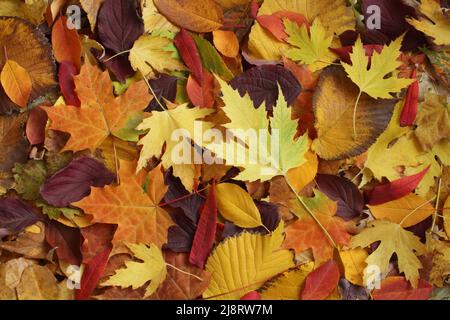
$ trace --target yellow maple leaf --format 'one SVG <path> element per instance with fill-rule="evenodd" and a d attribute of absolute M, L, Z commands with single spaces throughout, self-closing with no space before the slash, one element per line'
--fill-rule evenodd
<path fill-rule="evenodd" d="M 151 296 L 165 279 L 167 275 L 167 267 L 161 250 L 152 243 L 149 247 L 144 244 L 136 244 L 126 243 L 127 247 L 132 251 L 134 257 L 142 261 L 142 262 L 129 261 L 125 262 L 125 268 L 116 270 L 114 275 L 110 277 L 107 281 L 101 284 L 103 286 L 118 286 L 122 288 L 132 287 L 134 290 L 143 287 L 148 281 L 152 282 L 147 286 L 144 298 Z"/>
<path fill-rule="evenodd" d="M 450 20 L 448 17 L 448 12 L 444 14 L 444 10 L 441 6 L 439 0 L 422 0 L 418 10 L 425 16 L 418 19 L 409 18 L 405 19 L 418 30 L 423 32 L 430 37 L 434 38 L 434 42 L 438 45 L 450 45 Z"/>
<path fill-rule="evenodd" d="M 257 15 L 270 15 L 278 11 L 289 11 L 304 15 L 309 22 L 313 22 L 317 18 L 326 30 L 326 36 L 339 35 L 348 30 L 355 30 L 356 20 L 352 8 L 348 6 L 345 0 L 273 0 L 269 1 L 264 1 Z M 248 46 L 250 55 L 256 59 L 261 59 L 274 61 L 281 60 L 284 52 L 289 49 L 289 45 L 276 39 L 258 23 L 255 23 L 250 33 Z"/>
<path fill-rule="evenodd" d="M 267 281 L 278 274 L 288 270 L 294 266 L 293 257 L 292 253 L 288 250 L 279 250 L 284 238 L 283 233 L 284 224 L 281 222 L 277 229 L 270 235 L 253 234 L 245 232 L 236 237 L 229 238 L 220 243 L 215 249 L 208 259 L 206 266 L 206 270 L 212 274 L 212 276 L 208 287 L 204 293 L 204 298 L 227 299 L 239 299 L 246 293 L 258 288 Z"/>
<path fill-rule="evenodd" d="M 248 94 L 241 96 L 238 91 L 234 89 L 222 80 L 218 79 L 222 89 L 224 105 L 223 110 L 231 122 L 224 125 L 238 141 L 231 139 L 213 146 L 214 151 L 228 164 L 244 168 L 237 178 L 246 181 L 254 181 L 259 180 L 266 181 L 278 175 L 286 175 L 288 171 L 301 165 L 305 162 L 304 156 L 308 149 L 308 138 L 306 134 L 295 140 L 297 132 L 297 121 L 292 120 L 291 110 L 288 106 L 280 89 L 279 98 L 273 112 L 273 116 L 269 121 L 264 104 L 256 109 Z M 231 149 L 236 152 L 227 152 Z"/>
<path fill-rule="evenodd" d="M 285 18 L 284 23 L 286 32 L 288 36 L 287 42 L 296 48 L 289 49 L 286 53 L 285 56 L 294 61 L 309 65 L 308 68 L 313 72 L 320 70 L 328 66 L 336 59 L 336 55 L 329 50 L 329 48 L 333 41 L 333 36 L 327 36 L 326 30 L 318 19 L 314 20 L 313 24 L 310 29 L 310 34 L 309 34 L 306 25 L 300 26 L 295 22 Z"/>
<path fill-rule="evenodd" d="M 155 74 L 155 71 L 162 73 L 169 73 L 176 70 L 179 71 L 185 70 L 184 66 L 180 61 L 173 57 L 174 51 L 172 40 L 164 37 L 145 34 L 136 40 L 130 51 L 129 60 L 133 69 L 141 72 L 143 76 L 152 78 Z"/>
<path fill-rule="evenodd" d="M 419 238 L 412 233 L 404 229 L 398 224 L 383 220 L 377 220 L 373 222 L 359 234 L 353 237 L 351 241 L 351 247 L 354 248 L 360 247 L 365 248 L 376 242 L 380 241 L 379 247 L 366 259 L 367 266 L 377 266 L 382 274 L 388 272 L 389 266 L 389 262 L 393 254 L 397 253 L 399 271 L 404 273 L 407 280 L 410 281 L 413 287 L 417 287 L 419 276 L 419 269 L 423 267 L 416 254 L 420 256 L 426 252 L 426 248 Z M 367 283 L 368 277 L 367 272 L 365 275 L 365 283 Z"/>
<path fill-rule="evenodd" d="M 362 42 L 360 38 L 356 41 L 353 51 L 350 55 L 352 63 L 351 65 L 344 62 L 342 64 L 349 77 L 360 89 L 361 93 L 364 92 L 376 99 L 380 98 L 387 99 L 393 98 L 392 93 L 397 93 L 411 84 L 415 80 L 409 79 L 401 79 L 394 75 L 386 76 L 395 71 L 401 65 L 401 61 L 397 61 L 401 54 L 400 50 L 403 38 L 404 37 L 400 37 L 384 48 L 381 53 L 375 52 L 372 57 L 370 67 L 368 70 L 369 59 L 366 55 Z"/>
<path fill-rule="evenodd" d="M 135 163 L 120 162 L 120 171 L 121 183 L 117 186 L 107 186 L 103 188 L 91 188 L 91 194 L 87 197 L 73 204 L 73 205 L 82 209 L 85 213 L 93 216 L 93 223 L 102 223 L 117 224 L 118 228 L 114 236 L 114 243 L 119 243 L 122 241 L 133 243 L 156 244 L 160 247 L 167 242 L 167 230 L 173 224 L 171 219 L 167 212 L 162 208 L 158 206 L 168 188 L 164 184 L 164 178 L 159 166 L 146 176 L 144 171 L 141 171 L 139 175 L 135 174 Z M 142 188 L 145 184 L 146 189 Z"/>
<path fill-rule="evenodd" d="M 213 124 L 209 122 L 200 120 L 213 112 L 213 109 L 188 108 L 188 104 L 183 104 L 173 109 L 160 112 L 153 112 L 149 118 L 143 120 L 141 124 L 137 127 L 138 130 L 149 131 L 138 143 L 143 146 L 138 164 L 138 170 L 144 168 L 152 157 L 160 157 L 164 145 L 166 145 L 165 152 L 162 157 L 162 163 L 164 168 L 168 168 L 174 164 L 182 164 L 193 160 L 191 144 L 189 138 L 201 144 L 204 131 L 212 128 Z M 184 147 L 190 154 L 180 154 L 178 147 Z M 175 160 L 172 153 L 174 151 L 181 157 L 179 162 Z M 173 135 L 177 133 L 181 134 L 174 140 Z M 198 132 L 194 132 L 197 125 L 199 128 Z M 178 139 L 182 139 L 181 143 Z"/>

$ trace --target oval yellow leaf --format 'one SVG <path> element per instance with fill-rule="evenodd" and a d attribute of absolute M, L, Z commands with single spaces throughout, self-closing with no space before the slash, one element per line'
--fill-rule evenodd
<path fill-rule="evenodd" d="M 239 53 L 239 48 L 240 46 L 239 41 L 235 33 L 231 31 L 217 30 L 213 32 L 213 41 L 215 46 L 221 54 L 227 57 L 231 58 L 235 58 Z"/>
<path fill-rule="evenodd" d="M 239 227 L 248 228 L 253 228 L 262 226 L 261 217 L 259 211 L 250 195 L 237 185 L 228 183 L 222 183 L 217 186 L 217 205 L 220 212 L 224 218 L 232 222 Z"/>
<path fill-rule="evenodd" d="M 25 108 L 29 100 L 32 88 L 32 82 L 30 77 L 26 69 L 25 69 L 16 62 L 12 60 L 7 60 L 5 64 L 1 73 L 1 83 L 5 92 L 12 101 L 20 107 Z"/>
<path fill-rule="evenodd" d="M 354 108 L 359 92 L 358 88 L 347 76 L 341 67 L 330 67 L 321 74 L 321 79 L 313 99 L 316 121 L 315 125 L 318 133 L 318 138 L 312 143 L 312 149 L 322 158 L 326 160 L 340 160 L 356 156 L 365 152 L 385 130 L 392 116 L 394 104 L 394 100 L 374 99 L 363 93 L 358 103 L 356 118 L 356 127 L 357 137 L 354 136 L 353 127 L 353 116 Z"/>
<path fill-rule="evenodd" d="M 402 227 L 407 228 L 415 225 L 421 222 L 433 214 L 435 210 L 433 206 L 426 200 L 414 194 L 410 194 L 402 198 L 376 206 L 368 206 L 373 215 L 378 219 L 385 219 L 395 223 L 401 224 Z"/>

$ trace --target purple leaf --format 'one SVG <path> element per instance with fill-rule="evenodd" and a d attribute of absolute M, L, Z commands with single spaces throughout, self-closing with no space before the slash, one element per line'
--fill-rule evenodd
<path fill-rule="evenodd" d="M 59 259 L 68 263 L 76 265 L 80 265 L 82 261 L 81 247 L 82 241 L 81 233 L 79 228 L 72 228 L 64 225 L 56 221 L 53 220 L 48 222 L 46 229 L 46 240 L 49 245 L 56 249 L 56 253 Z"/>
<path fill-rule="evenodd" d="M 173 251 L 178 253 L 182 252 L 186 253 L 190 252 L 195 234 L 197 226 L 185 215 L 181 211 L 170 215 L 177 225 L 175 226 L 171 226 L 168 231 L 168 241 L 164 248 L 169 249 Z"/>
<path fill-rule="evenodd" d="M 368 10 L 369 6 L 376 5 L 381 9 L 381 29 L 377 30 L 367 30 L 363 35 L 363 39 L 368 40 L 385 36 L 388 41 L 378 42 L 371 42 L 371 44 L 386 44 L 391 41 L 406 33 L 403 45 L 403 50 L 407 51 L 416 49 L 427 42 L 422 32 L 416 30 L 406 21 L 405 17 L 417 17 L 415 9 L 401 1 L 385 0 L 362 0 L 362 8 L 364 16 L 366 20 L 370 18 L 373 12 Z"/>
<path fill-rule="evenodd" d="M 238 90 L 242 97 L 247 91 L 254 103 L 255 107 L 259 107 L 265 100 L 266 104 L 266 109 L 270 111 L 276 103 L 279 91 L 278 85 L 280 85 L 284 96 L 289 105 L 293 105 L 292 104 L 301 92 L 301 87 L 297 79 L 290 71 L 283 67 L 278 65 L 265 65 L 261 66 L 255 67 L 235 77 L 230 83 L 233 88 Z"/>
<path fill-rule="evenodd" d="M 106 53 L 102 60 L 101 60 L 106 66 L 115 76 L 120 82 L 125 83 L 127 78 L 132 76 L 136 73 L 131 66 L 128 58 L 128 54 L 117 56 L 111 60 L 107 60 L 114 55 L 111 50 L 106 50 Z M 102 53 L 100 51 L 95 52 L 98 60 Z"/>
<path fill-rule="evenodd" d="M 18 233 L 22 231 L 27 227 L 35 223 L 41 219 L 33 210 L 30 206 L 18 199 L 9 198 L 3 197 L 5 198 L 0 198 L 0 238 L 9 235 Z"/>
<path fill-rule="evenodd" d="M 364 206 L 364 200 L 362 195 L 356 186 L 349 180 L 338 176 L 320 174 L 315 178 L 320 191 L 327 195 L 331 200 L 339 202 L 338 203 L 337 215 L 347 221 L 352 219 L 362 214 Z"/>
<path fill-rule="evenodd" d="M 270 203 L 262 201 L 254 201 L 261 215 L 261 219 L 264 225 L 268 230 L 273 231 L 278 227 L 281 218 L 278 213 L 278 209 L 277 205 Z M 224 225 L 224 229 L 222 233 L 222 237 L 225 238 L 234 236 L 240 233 L 246 229 L 237 226 L 230 222 L 226 221 Z M 253 233 L 268 234 L 267 230 L 263 227 L 247 229 Z"/>
<path fill-rule="evenodd" d="M 101 43 L 107 48 L 117 53 L 131 49 L 134 43 L 144 32 L 144 25 L 137 12 L 137 2 L 133 0 L 106 0 L 103 4 L 99 11 L 97 21 L 98 33 Z"/>
<path fill-rule="evenodd" d="M 150 84 L 156 96 L 161 103 L 165 106 L 164 98 L 169 101 L 174 102 L 177 92 L 177 84 L 178 78 L 164 74 L 161 74 L 158 78 L 150 81 Z M 155 97 L 150 103 L 149 107 L 145 110 L 148 112 L 151 111 L 164 111 L 158 103 Z"/>
<path fill-rule="evenodd" d="M 90 187 L 102 187 L 113 182 L 115 177 L 101 162 L 89 157 L 80 157 L 75 159 L 67 166 L 56 173 L 50 178 L 46 182 L 41 188 L 40 193 L 43 198 L 50 204 L 57 207 L 66 207 L 72 203 L 80 200 L 90 194 Z"/>
<path fill-rule="evenodd" d="M 178 208 L 182 209 L 184 213 L 192 222 L 192 223 L 197 224 L 199 217 L 199 211 L 205 200 L 197 194 L 193 194 L 189 197 L 190 193 L 184 187 L 180 179 L 172 175 L 172 170 L 168 170 L 165 176 L 165 183 L 168 187 L 168 191 L 165 195 L 164 200 L 166 202 L 171 202 L 170 206 L 174 208 Z"/>

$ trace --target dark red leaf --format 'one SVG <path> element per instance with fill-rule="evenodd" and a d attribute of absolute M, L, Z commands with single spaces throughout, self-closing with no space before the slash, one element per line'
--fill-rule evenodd
<path fill-rule="evenodd" d="M 413 126 L 415 122 L 418 111 L 419 89 L 419 83 L 417 80 L 417 71 L 415 68 L 413 72 L 411 79 L 415 79 L 415 82 L 410 85 L 408 89 L 407 94 L 404 106 L 401 115 L 400 120 L 400 124 L 402 127 L 409 126 Z"/>
<path fill-rule="evenodd" d="M 339 268 L 337 264 L 333 259 L 329 261 L 310 273 L 307 277 L 305 281 L 305 285 L 301 295 L 301 300 L 323 300 L 327 298 L 333 291 L 337 287 L 340 277 Z"/>
<path fill-rule="evenodd" d="M 363 213 L 364 204 L 364 200 L 362 195 L 355 184 L 354 184 L 349 180 L 345 178 L 337 176 L 323 174 L 319 174 L 316 178 L 317 183 L 320 191 L 327 195 L 332 200 L 338 202 L 338 206 L 337 215 L 347 221 L 359 216 Z"/>
<path fill-rule="evenodd" d="M 97 21 L 98 31 L 98 35 L 102 43 L 106 48 L 110 49 L 116 53 L 122 52 L 130 49 L 134 43 L 144 32 L 144 25 L 138 13 L 137 1 L 123 0 L 106 0 L 103 4 L 99 11 Z"/>
<path fill-rule="evenodd" d="M 190 263 L 202 269 L 203 269 L 207 259 L 213 247 L 215 239 L 217 224 L 217 213 L 218 215 L 216 197 L 215 182 L 213 181 L 210 188 L 206 201 L 201 211 L 199 220 L 189 258 Z"/>
<path fill-rule="evenodd" d="M 83 156 L 75 159 L 66 167 L 62 169 L 49 178 L 41 188 L 40 193 L 43 198 L 50 204 L 57 207 L 65 207 L 72 203 L 80 200 L 90 194 L 90 187 L 103 187 L 108 184 L 112 183 L 115 179 L 115 175 L 110 172 L 101 162 L 93 158 Z"/>
<path fill-rule="evenodd" d="M 422 33 L 414 29 L 406 20 L 407 17 L 417 18 L 416 9 L 408 5 L 403 1 L 381 0 L 363 0 L 361 3 L 361 7 L 366 23 L 374 13 L 367 9 L 373 5 L 377 6 L 380 10 L 381 29 L 369 30 L 368 28 L 363 35 L 363 39 L 369 40 L 369 39 L 377 41 L 371 44 L 387 44 L 391 41 L 396 39 L 402 34 L 406 33 L 403 44 L 402 51 L 409 51 L 414 50 L 427 42 Z"/>
<path fill-rule="evenodd" d="M 254 67 L 235 77 L 230 83 L 233 88 L 238 90 L 241 96 L 243 96 L 248 92 L 256 107 L 259 107 L 265 101 L 267 110 L 272 110 L 278 98 L 279 85 L 280 85 L 284 96 L 289 105 L 291 106 L 301 91 L 301 87 L 297 79 L 290 71 L 283 67 L 278 65 L 264 65 L 262 66 Z"/>
<path fill-rule="evenodd" d="M 0 199 L 0 239 L 7 235 L 16 234 L 22 231 L 27 227 L 36 223 L 40 218 L 33 210 L 30 206 L 18 199 L 4 197 Z"/>
<path fill-rule="evenodd" d="M 368 201 L 368 205 L 378 205 L 399 199 L 407 195 L 417 188 L 420 183 L 431 167 L 429 166 L 421 172 L 414 175 L 405 177 L 376 187 L 370 191 L 366 194 Z"/>
<path fill-rule="evenodd" d="M 81 232 L 83 239 L 81 250 L 83 258 L 83 263 L 89 263 L 90 260 L 101 252 L 110 247 L 112 243 L 113 238 L 117 228 L 117 225 L 109 224 L 97 223 L 90 226 L 81 229 Z"/>
<path fill-rule="evenodd" d="M 389 277 L 382 281 L 380 289 L 376 289 L 372 294 L 373 300 L 428 300 L 433 290 L 432 286 L 427 282 L 419 278 L 418 288 L 413 288 L 409 282 L 403 277 L 399 276 L 392 276 L 394 277 Z"/>
<path fill-rule="evenodd" d="M 59 83 L 61 90 L 62 94 L 67 105 L 78 107 L 80 107 L 81 104 L 76 92 L 75 91 L 75 87 L 74 76 L 78 74 L 76 66 L 72 62 L 64 61 L 60 64 L 58 73 Z"/>
<path fill-rule="evenodd" d="M 259 292 L 255 291 L 251 291 L 249 292 L 240 298 L 240 300 L 261 300 L 261 296 Z"/>
<path fill-rule="evenodd" d="M 177 35 L 174 40 L 174 42 L 184 62 L 189 69 L 192 75 L 197 82 L 201 84 L 203 83 L 203 72 L 202 61 L 195 42 L 189 32 L 182 28 L 181 31 Z"/>
<path fill-rule="evenodd" d="M 59 259 L 65 262 L 75 265 L 80 265 L 82 261 L 82 257 L 80 249 L 81 247 L 81 236 L 80 229 L 66 226 L 54 220 L 47 222 L 46 233 L 46 240 L 49 245 L 56 249 L 56 253 Z"/>
<path fill-rule="evenodd" d="M 86 264 L 81 281 L 80 289 L 75 291 L 75 300 L 88 300 L 96 287 L 104 272 L 105 271 L 112 248 L 112 246 L 110 246 L 105 249 L 96 255 L 90 262 Z"/>
<path fill-rule="evenodd" d="M 45 130 L 48 118 L 47 113 L 38 106 L 30 111 L 26 126 L 26 135 L 29 142 L 33 145 L 37 145 L 43 143 L 45 139 Z"/>

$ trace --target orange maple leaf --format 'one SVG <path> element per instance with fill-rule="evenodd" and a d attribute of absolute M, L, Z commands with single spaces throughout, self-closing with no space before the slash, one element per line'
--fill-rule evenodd
<path fill-rule="evenodd" d="M 134 243 L 156 244 L 160 247 L 167 242 L 167 233 L 168 229 L 173 223 L 170 217 L 166 211 L 158 205 L 166 192 L 168 187 L 164 185 L 163 174 L 159 166 L 147 175 L 142 171 L 137 175 L 135 175 L 136 163 L 126 162 L 121 162 L 120 171 L 121 183 L 117 186 L 107 186 L 103 188 L 92 188 L 89 196 L 73 204 L 82 209 L 85 213 L 93 216 L 93 222 L 116 224 L 118 225 L 113 241 L 114 244 L 124 241 Z"/>
<path fill-rule="evenodd" d="M 59 105 L 51 107 L 42 107 L 47 113 L 51 121 L 50 129 L 66 132 L 70 133 L 70 138 L 62 151 L 72 151 L 76 152 L 88 149 L 94 152 L 106 139 L 119 135 L 119 130 L 123 129 L 127 121 L 134 115 L 144 110 L 148 105 L 152 98 L 144 80 L 133 83 L 123 95 L 118 97 L 114 96 L 112 82 L 107 71 L 102 72 L 98 67 L 93 65 L 87 61 L 82 67 L 79 75 L 74 77 L 76 90 L 81 104 L 80 108 L 72 106 Z"/>
<path fill-rule="evenodd" d="M 310 216 L 302 215 L 297 221 L 286 227 L 286 239 L 284 243 L 285 248 L 294 249 L 296 253 L 300 253 L 311 248 L 317 266 L 333 258 L 334 245 L 324 231 L 314 219 Z M 318 197 L 316 191 L 316 197 L 320 203 L 314 203 L 314 207 L 311 208 L 320 224 L 326 229 L 336 245 L 347 245 L 350 240 L 350 235 L 347 231 L 344 221 L 340 218 L 335 216 L 337 209 L 337 203 L 332 201 L 325 196 Z"/>

